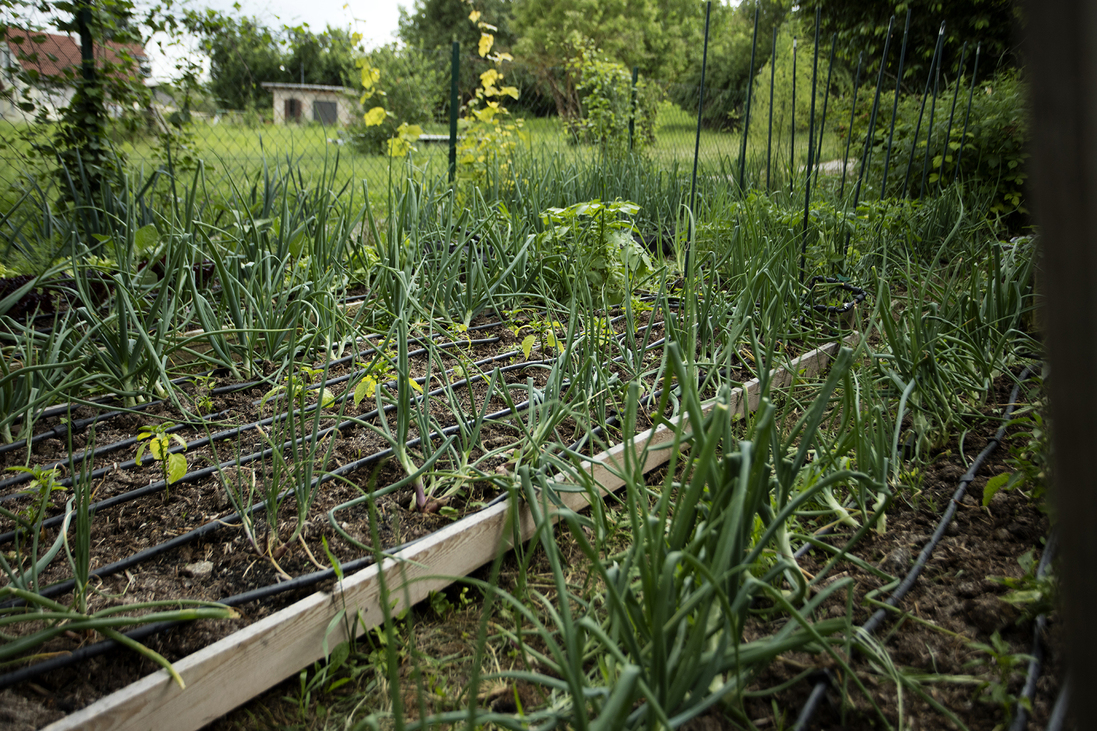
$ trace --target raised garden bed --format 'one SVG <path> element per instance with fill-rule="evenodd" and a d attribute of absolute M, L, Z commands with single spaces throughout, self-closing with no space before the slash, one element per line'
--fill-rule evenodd
<path fill-rule="evenodd" d="M 380 622 L 378 566 L 374 565 L 345 578 L 332 592 L 320 591 L 292 605 L 261 618 L 249 626 L 173 663 L 188 687 L 182 691 L 165 672 L 155 672 L 54 724 L 51 728 L 197 728 L 322 656 L 326 633 L 329 645 L 340 641 L 346 628 L 329 626 L 335 614 L 345 609 L 350 616 L 360 612 L 368 628 Z M 530 515 L 522 505 L 513 517 L 509 503 L 500 502 L 453 523 L 443 520 L 441 528 L 396 553 L 382 564 L 392 596 L 401 606 L 407 601 L 415 602 L 448 583 L 455 577 L 464 575 L 491 559 L 510 534 L 506 529 L 508 519 L 519 519 L 524 540 L 533 528 Z M 836 343 L 807 353 L 773 375 L 773 385 L 780 388 L 797 375 L 806 377 L 823 369 Z M 667 450 L 658 448 L 675 433 L 664 426 L 638 435 L 633 441 L 645 458 L 645 469 L 651 469 L 668 459 Z M 619 445 L 592 457 L 586 467 L 603 490 L 612 491 L 622 484 L 612 466 L 624 447 Z M 745 383 L 736 398 L 745 411 L 757 407 L 757 380 Z M 563 504 L 577 510 L 589 500 L 585 492 L 561 491 L 557 496 Z"/>

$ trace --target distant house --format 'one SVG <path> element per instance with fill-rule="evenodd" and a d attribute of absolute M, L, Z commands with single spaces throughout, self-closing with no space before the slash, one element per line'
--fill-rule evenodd
<path fill-rule="evenodd" d="M 354 117 L 357 100 L 354 92 L 346 87 L 272 82 L 264 82 L 260 86 L 273 92 L 273 120 L 275 124 L 300 123 L 311 121 L 321 123 L 327 126 L 349 124 Z"/>
<path fill-rule="evenodd" d="M 0 118 L 9 121 L 25 121 L 34 117 L 36 111 L 22 108 L 20 104 L 30 102 L 35 109 L 46 108 L 51 116 L 68 104 L 75 92 L 74 80 L 80 76 L 81 54 L 79 39 L 69 35 L 19 30 L 10 28 L 0 30 Z M 140 45 L 108 42 L 95 45 L 93 52 L 99 65 L 107 62 L 124 65 L 128 62 L 135 63 L 137 73 L 144 78 L 151 74 L 151 66 L 145 50 Z"/>

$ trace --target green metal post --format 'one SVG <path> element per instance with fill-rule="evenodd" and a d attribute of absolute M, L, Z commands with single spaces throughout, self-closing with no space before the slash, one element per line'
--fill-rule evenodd
<path fill-rule="evenodd" d="M 630 114 L 628 129 L 628 148 L 630 152 L 633 150 L 634 144 L 635 120 L 637 109 L 637 93 L 638 71 L 638 66 L 633 66 L 632 70 Z"/>
<path fill-rule="evenodd" d="M 451 185 L 455 182 L 456 170 L 459 105 L 459 93 L 460 43 L 455 40 L 452 44 L 451 79 L 450 117 L 449 162 L 449 181 Z"/>

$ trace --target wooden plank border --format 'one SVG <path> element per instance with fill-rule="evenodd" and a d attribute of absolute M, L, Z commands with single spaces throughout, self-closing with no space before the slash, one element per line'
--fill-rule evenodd
<path fill-rule="evenodd" d="M 378 574 L 384 570 L 391 600 L 397 600 L 394 612 L 423 599 L 492 560 L 513 535 L 508 527 L 509 504 L 498 504 L 450 525 L 384 561 L 344 579 L 332 592 L 319 591 L 173 664 L 188 685 L 182 691 L 162 669 L 46 727 L 46 731 L 66 731 L 77 729 L 132 731 L 192 731 L 216 719 L 321 658 L 327 628 L 340 609 L 346 609 L 348 617 L 359 613 L 364 621 L 363 632 L 382 623 Z M 842 343 L 832 343 L 804 354 L 785 368 L 774 369 L 771 376 L 773 387 L 787 387 L 795 378 L 821 373 L 840 345 L 856 343 L 856 332 Z M 675 431 L 665 425 L 638 434 L 630 443 L 636 454 L 645 456 L 643 470 L 647 472 L 666 462 Z M 604 495 L 619 489 L 624 483 L 615 467 L 618 458 L 630 445 L 621 443 L 591 458 L 585 465 Z M 733 411 L 753 412 L 761 399 L 757 378 L 732 392 Z M 581 491 L 560 492 L 561 503 L 575 511 L 588 505 L 588 493 Z M 535 526 L 528 507 L 520 505 L 518 517 L 522 542 L 532 537 Z M 343 622 L 327 638 L 329 648 L 348 638 Z"/>

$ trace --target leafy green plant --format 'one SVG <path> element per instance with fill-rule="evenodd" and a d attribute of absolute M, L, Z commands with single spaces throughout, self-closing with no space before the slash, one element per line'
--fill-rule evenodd
<path fill-rule="evenodd" d="M 357 61 L 362 91 L 360 103 L 367 109 L 361 119 L 352 124 L 347 130 L 352 145 L 361 152 L 375 155 L 384 154 L 401 157 L 411 150 L 411 146 L 422 132 L 422 126 L 434 121 L 441 113 L 440 100 L 447 99 L 447 82 L 437 55 L 406 47 L 400 48 L 391 44 L 376 48 Z M 403 140 L 405 144 L 393 143 L 392 140 Z"/>
<path fill-rule="evenodd" d="M 575 48 L 575 55 L 567 62 L 567 71 L 573 77 L 579 100 L 579 108 L 564 120 L 565 130 L 572 141 L 597 145 L 610 154 L 623 154 L 630 151 L 630 125 L 633 131 L 631 141 L 633 150 L 639 150 L 655 143 L 655 119 L 662 96 L 659 87 L 642 78 L 638 79 L 634 89 L 631 74 L 624 65 L 611 60 L 588 39 L 575 38 L 572 44 Z"/>
<path fill-rule="evenodd" d="M 260 410 L 267 402 L 283 397 L 294 407 L 301 409 L 306 407 L 309 394 L 314 388 L 325 376 L 326 372 L 325 368 L 316 368 L 303 364 L 298 364 L 295 374 L 291 372 L 284 377 L 283 382 L 267 392 L 260 401 Z M 334 405 L 336 398 L 332 390 L 324 386 L 319 391 L 316 405 L 322 409 L 326 409 Z"/>
<path fill-rule="evenodd" d="M 540 262 L 544 285 L 556 296 L 566 301 L 584 291 L 598 303 L 604 298 L 608 304 L 618 304 L 628 297 L 655 271 L 647 250 L 630 235 L 635 228 L 628 218 L 640 211 L 636 204 L 620 200 L 609 203 L 593 200 L 563 208 L 549 208 L 541 214 L 545 230 L 534 238 L 533 248 Z"/>
<path fill-rule="evenodd" d="M 1058 605 L 1058 582 L 1053 572 L 1046 569 L 1042 576 L 1038 569 L 1039 563 L 1034 556 L 1034 551 L 1031 549 L 1018 557 L 1018 563 L 1024 573 L 1020 578 L 1006 577 L 987 577 L 1011 589 L 1006 595 L 1002 596 L 1002 600 L 1020 609 L 1024 618 L 1031 619 L 1054 610 Z"/>
<path fill-rule="evenodd" d="M 1023 673 L 1032 656 L 1022 653 L 1014 653 L 1008 643 L 1002 639 L 999 632 L 995 631 L 992 635 L 989 643 L 971 642 L 968 647 L 982 654 L 968 663 L 967 667 L 985 669 L 990 677 L 979 682 L 978 687 L 979 700 L 999 706 L 1008 722 L 1012 718 L 1014 706 L 1019 699 L 1008 689 L 1015 676 Z M 1031 712 L 1031 706 L 1027 710 Z"/>
<path fill-rule="evenodd" d="M 1001 473 L 989 479 L 984 488 L 982 505 L 987 506 L 999 491 L 1027 488 L 1034 500 L 1042 500 L 1048 483 L 1048 469 L 1050 465 L 1050 438 L 1042 413 L 1044 407 L 1040 404 L 1033 404 L 1017 411 L 1017 415 L 1006 425 L 1021 427 L 1021 431 L 1009 437 L 1010 456 L 1005 460 L 1011 471 Z"/>
<path fill-rule="evenodd" d="M 472 14 L 481 30 L 481 38 L 477 48 L 479 56 L 493 62 L 494 66 L 480 74 L 480 86 L 476 89 L 475 96 L 467 103 L 464 116 L 458 121 L 463 135 L 457 145 L 457 175 L 460 180 L 474 187 L 484 186 L 492 176 L 504 183 L 508 181 L 518 143 L 524 138 L 523 120 L 513 118 L 501 101 L 506 97 L 518 100 L 519 94 L 517 87 L 505 85 L 502 64 L 513 60 L 509 53 L 493 51 L 495 27 L 481 20 L 478 10 Z"/>
<path fill-rule="evenodd" d="M 187 459 L 184 453 L 169 451 L 173 442 L 185 450 L 187 446 L 186 440 L 178 434 L 169 431 L 175 425 L 170 422 L 160 422 L 153 425 L 144 425 L 138 432 L 138 447 L 135 460 L 139 466 L 146 450 L 159 466 L 165 486 L 165 500 L 169 497 L 168 486 L 182 478 L 186 474 L 188 467 Z"/>
<path fill-rule="evenodd" d="M 43 516 L 45 508 L 54 492 L 63 492 L 67 489 L 58 483 L 58 472 L 56 468 L 46 469 L 39 466 L 28 467 L 20 466 L 8 467 L 9 470 L 31 475 L 31 479 L 26 489 L 16 494 L 33 499 L 31 504 L 19 512 L 18 516 L 28 525 L 34 525 L 39 523 Z"/>

